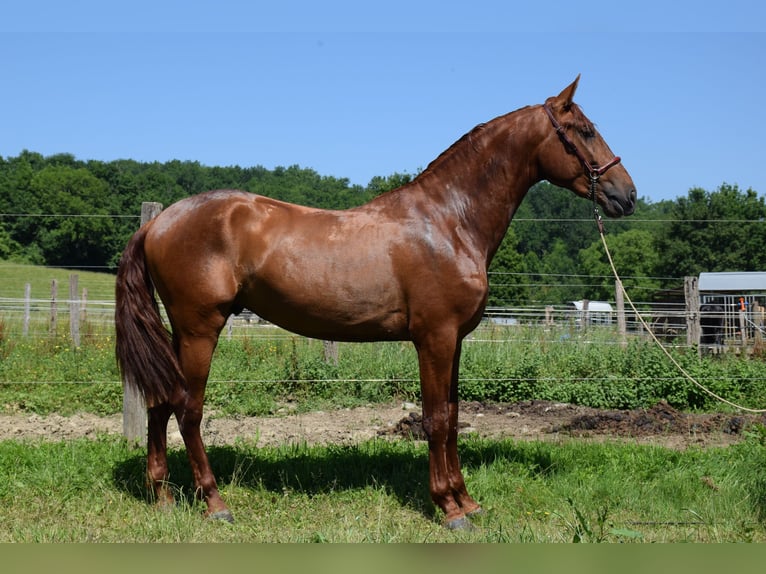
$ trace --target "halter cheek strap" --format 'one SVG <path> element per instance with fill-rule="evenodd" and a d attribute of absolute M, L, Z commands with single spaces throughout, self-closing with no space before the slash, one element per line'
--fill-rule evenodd
<path fill-rule="evenodd" d="M 598 167 L 589 162 L 571 139 L 567 136 L 565 128 L 557 121 L 550 108 L 547 104 L 543 104 L 543 108 L 547 114 L 558 136 L 567 150 L 575 155 L 583 166 L 586 174 L 589 179 L 589 199 L 595 203 L 596 199 L 596 191 L 597 185 L 601 176 L 612 167 L 620 163 L 621 159 L 618 155 L 602 166 Z"/>

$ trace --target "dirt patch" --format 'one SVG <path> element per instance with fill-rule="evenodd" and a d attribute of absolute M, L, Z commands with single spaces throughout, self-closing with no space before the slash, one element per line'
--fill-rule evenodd
<path fill-rule="evenodd" d="M 722 446 L 740 441 L 748 427 L 756 423 L 766 424 L 766 416 L 735 414 L 692 414 L 679 412 L 665 402 L 648 409 L 624 410 L 602 410 L 568 404 L 545 401 L 526 401 L 512 404 L 461 403 L 459 433 L 477 433 L 481 437 L 529 440 L 626 440 L 675 448 Z M 297 443 L 322 444 L 348 444 L 378 437 L 394 439 L 408 436 L 418 440 L 425 439 L 419 406 L 409 403 L 297 414 L 286 412 L 278 416 L 229 418 L 218 417 L 215 412 L 208 412 L 203 422 L 203 435 L 207 445 L 231 444 L 239 440 L 255 441 L 260 445 L 275 445 Z M 121 415 L 102 417 L 88 414 L 40 416 L 17 414 L 0 414 L 0 439 L 24 440 L 28 439 L 59 440 L 122 433 Z M 169 429 L 169 443 L 174 446 L 182 444 L 180 434 L 172 420 Z"/>
<path fill-rule="evenodd" d="M 724 446 L 743 440 L 743 434 L 752 424 L 766 424 L 766 416 L 712 413 L 708 414 L 692 414 L 680 412 L 663 401 L 649 409 L 621 410 L 605 410 L 548 401 L 526 401 L 513 404 L 489 404 L 469 402 L 461 404 L 459 433 L 476 432 L 481 436 L 544 440 L 572 438 L 598 440 L 629 440 L 634 442 L 655 444 L 675 448 L 686 448 L 690 446 Z M 411 412 L 388 430 L 384 434 L 425 438 L 420 412 Z"/>

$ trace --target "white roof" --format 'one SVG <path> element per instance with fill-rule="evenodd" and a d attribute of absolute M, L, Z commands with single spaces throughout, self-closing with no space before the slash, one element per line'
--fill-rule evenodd
<path fill-rule="evenodd" d="M 612 306 L 608 302 L 600 301 L 589 301 L 588 307 L 588 311 L 599 312 L 612 312 L 613 310 Z M 578 311 L 582 311 L 583 307 L 583 300 L 577 301 L 572 301 L 573 304 Z"/>
<path fill-rule="evenodd" d="M 766 291 L 766 272 L 706 272 L 699 275 L 698 287 L 700 291 L 736 291 L 740 292 L 749 291 Z"/>

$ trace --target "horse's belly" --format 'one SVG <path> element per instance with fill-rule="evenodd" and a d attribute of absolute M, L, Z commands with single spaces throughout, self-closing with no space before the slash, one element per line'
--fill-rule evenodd
<path fill-rule="evenodd" d="M 401 299 L 394 287 L 379 283 L 375 284 L 360 281 L 354 284 L 316 282 L 308 279 L 300 283 L 288 283 L 283 280 L 272 283 L 261 280 L 242 300 L 242 304 L 264 319 L 293 332 L 310 337 L 332 340 L 356 341 L 375 340 L 394 340 L 407 338 L 407 314 Z"/>
<path fill-rule="evenodd" d="M 333 308 L 270 305 L 266 304 L 252 309 L 257 315 L 274 324 L 300 335 L 321 339 L 341 341 L 371 341 L 408 339 L 405 316 L 397 311 L 353 315 L 344 310 Z"/>

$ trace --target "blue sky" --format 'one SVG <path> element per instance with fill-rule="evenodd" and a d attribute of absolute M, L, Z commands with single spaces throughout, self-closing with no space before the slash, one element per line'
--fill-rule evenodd
<path fill-rule="evenodd" d="M 476 124 L 529 104 L 541 103 L 582 73 L 577 100 L 633 176 L 640 196 L 653 201 L 683 197 L 692 186 L 712 191 L 725 182 L 766 195 L 766 10 L 762 2 L 727 2 L 725 6 L 689 9 L 696 3 L 645 2 L 632 4 L 597 2 L 558 3 L 468 2 L 320 2 L 150 2 L 28 1 L 0 9 L 0 156 L 15 156 L 25 149 L 46 155 L 65 152 L 82 159 L 189 160 L 212 166 L 298 165 L 364 185 L 374 176 L 419 170 Z"/>

